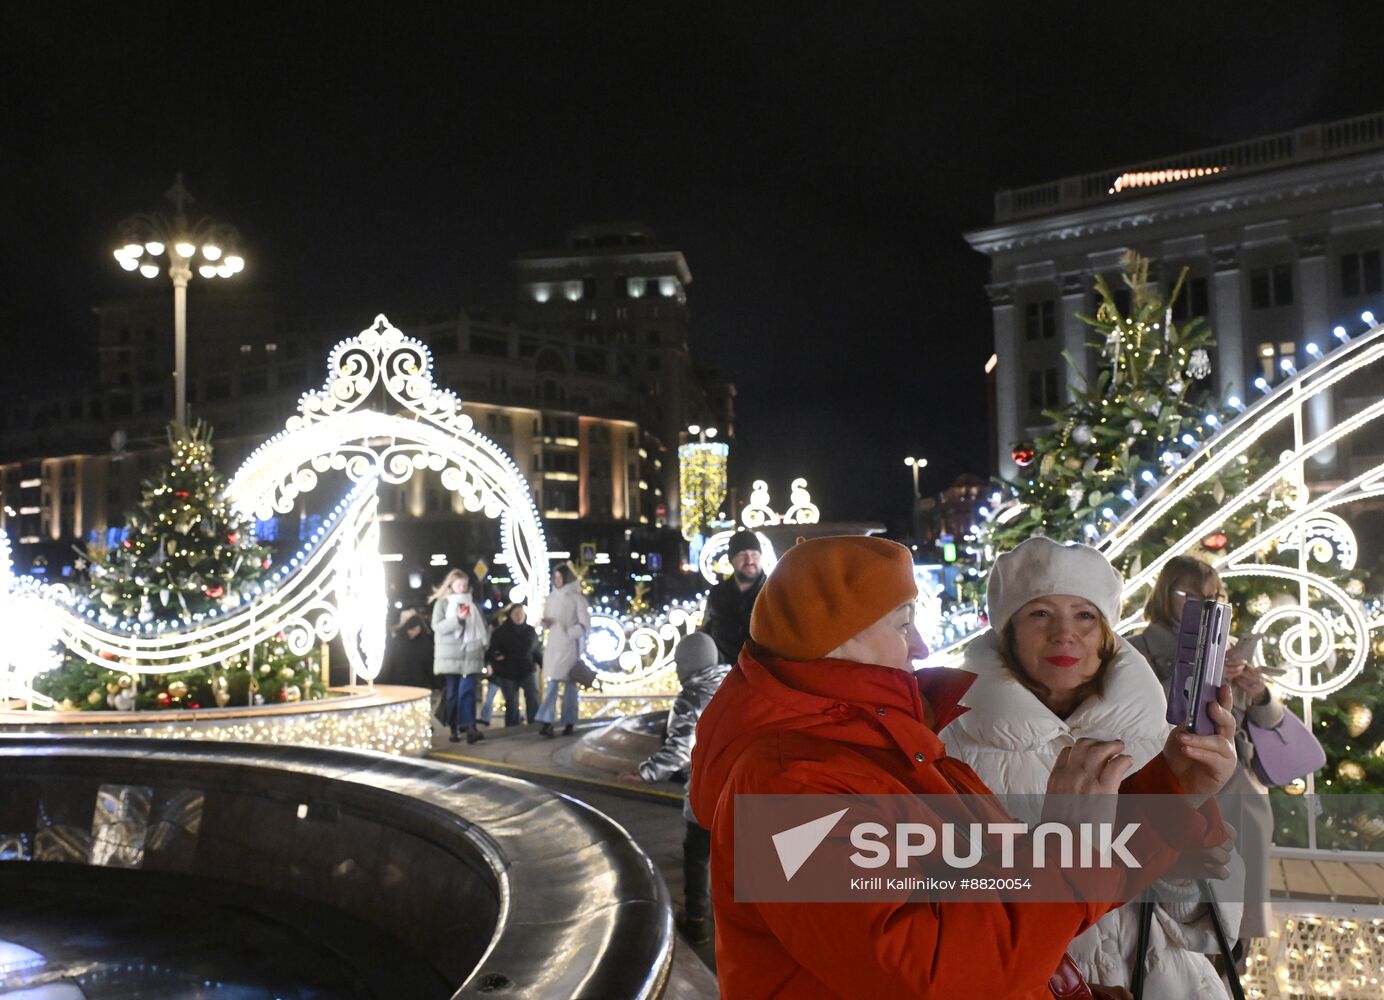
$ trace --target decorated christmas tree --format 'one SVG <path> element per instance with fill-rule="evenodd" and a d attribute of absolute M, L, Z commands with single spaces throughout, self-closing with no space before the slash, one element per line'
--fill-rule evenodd
<path fill-rule="evenodd" d="M 1125 257 L 1122 278 L 1130 301 L 1124 312 L 1103 276 L 1095 279 L 1100 301 L 1095 317 L 1081 317 L 1093 330 L 1100 371 L 1087 381 L 1075 359 L 1067 358 L 1072 370 L 1071 401 L 1063 407 L 1043 412 L 1051 426 L 1033 442 L 1016 443 L 1012 454 L 1022 474 L 1006 486 L 1014 501 L 983 527 L 983 540 L 1000 553 L 1036 533 L 1062 541 L 1089 541 L 1100 536 L 1151 487 L 1173 470 L 1236 410 L 1213 399 L 1205 383 L 1211 374 L 1210 349 L 1215 342 L 1204 318 L 1194 317 L 1180 323 L 1173 320 L 1173 308 L 1185 278 L 1185 270 L 1167 298 L 1148 278 L 1148 261 L 1131 253 Z M 1179 539 L 1187 526 L 1209 516 L 1256 473 L 1259 463 L 1241 462 L 1230 466 L 1209 490 L 1190 496 L 1121 556 L 1118 568 L 1127 575 Z M 1209 535 L 1192 554 L 1220 553 L 1251 536 L 1264 508 L 1250 505 Z"/>
<path fill-rule="evenodd" d="M 170 462 L 158 478 L 143 482 L 140 504 L 126 515 L 125 538 L 111 549 L 94 543 L 85 551 L 87 581 L 77 589 L 98 611 L 98 621 L 107 626 L 164 620 L 185 628 L 213 609 L 229 611 L 251 598 L 251 589 L 272 567 L 270 551 L 255 540 L 252 522 L 234 510 L 225 498 L 225 478 L 214 468 L 210 429 L 202 423 L 189 427 L 176 423 L 169 428 Z M 34 687 L 66 708 L 181 708 L 318 697 L 324 691 L 313 660 L 292 653 L 281 636 L 257 646 L 253 658 L 241 653 L 216 666 L 143 678 L 119 673 L 120 662 L 112 660 L 110 670 L 69 655 L 64 665 L 38 678 Z"/>

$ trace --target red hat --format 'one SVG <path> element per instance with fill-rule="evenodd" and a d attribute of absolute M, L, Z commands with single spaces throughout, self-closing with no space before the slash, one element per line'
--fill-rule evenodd
<path fill-rule="evenodd" d="M 890 540 L 862 536 L 829 536 L 801 542 L 782 555 L 754 603 L 749 632 L 754 642 L 779 658 L 798 661 L 818 660 L 904 603 L 915 600 L 917 593 L 910 550 Z"/>

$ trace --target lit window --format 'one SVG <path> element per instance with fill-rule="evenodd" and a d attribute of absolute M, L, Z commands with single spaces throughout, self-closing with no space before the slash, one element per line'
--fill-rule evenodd
<path fill-rule="evenodd" d="M 1274 382 L 1279 378 L 1283 371 L 1281 362 L 1286 359 L 1295 363 L 1297 351 L 1295 342 L 1286 341 L 1275 344 L 1266 342 L 1258 343 L 1257 350 L 1260 373 L 1270 383 Z"/>

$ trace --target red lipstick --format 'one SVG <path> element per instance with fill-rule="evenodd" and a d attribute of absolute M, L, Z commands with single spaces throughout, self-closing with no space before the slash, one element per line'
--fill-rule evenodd
<path fill-rule="evenodd" d="M 1075 666 L 1080 662 L 1078 657 L 1070 656 L 1061 655 L 1057 656 L 1051 656 L 1046 658 L 1046 662 L 1060 668 L 1069 668 Z"/>

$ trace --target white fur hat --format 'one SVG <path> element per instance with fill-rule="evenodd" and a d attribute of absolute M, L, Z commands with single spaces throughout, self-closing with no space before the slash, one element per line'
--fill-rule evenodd
<path fill-rule="evenodd" d="M 998 634 L 1015 613 L 1031 600 L 1048 595 L 1068 595 L 1084 598 L 1096 606 L 1112 626 L 1118 621 L 1123 581 L 1109 561 L 1094 548 L 1076 543 L 1063 545 L 1041 536 L 1034 536 L 998 557 L 989 575 L 987 586 L 987 602 L 990 625 Z"/>

